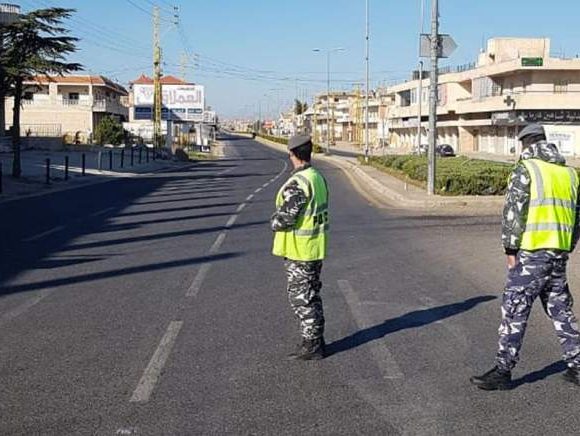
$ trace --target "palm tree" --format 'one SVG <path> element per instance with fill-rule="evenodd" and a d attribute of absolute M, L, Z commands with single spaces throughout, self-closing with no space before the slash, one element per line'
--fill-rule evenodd
<path fill-rule="evenodd" d="M 11 91 L 14 96 L 12 143 L 14 154 L 12 177 L 20 177 L 21 173 L 20 138 L 20 113 L 25 81 L 38 75 L 43 75 L 49 77 L 53 75 L 61 75 L 82 69 L 80 64 L 66 62 L 66 56 L 76 51 L 76 44 L 78 38 L 67 36 L 68 30 L 62 26 L 62 22 L 70 17 L 76 10 L 60 8 L 49 8 L 36 10 L 21 16 L 18 21 L 6 27 L 4 32 L 5 42 L 5 49 L 0 60 L 4 66 L 4 71 L 12 88 Z"/>

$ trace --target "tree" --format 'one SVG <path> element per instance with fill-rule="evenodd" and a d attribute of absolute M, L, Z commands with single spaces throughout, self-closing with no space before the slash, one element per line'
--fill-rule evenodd
<path fill-rule="evenodd" d="M 295 98 L 295 103 L 294 112 L 296 115 L 300 115 L 304 113 L 308 108 L 308 106 L 306 102 L 301 102 L 300 100 L 296 99 Z"/>
<path fill-rule="evenodd" d="M 98 124 L 95 130 L 95 142 L 100 145 L 109 144 L 118 145 L 122 143 L 125 137 L 125 132 L 121 124 L 117 120 L 110 116 L 104 116 Z"/>
<path fill-rule="evenodd" d="M 20 138 L 20 114 L 25 81 L 39 75 L 49 77 L 53 75 L 61 75 L 82 69 L 80 64 L 66 62 L 66 56 L 76 51 L 76 44 L 78 38 L 67 36 L 68 32 L 62 25 L 63 21 L 69 18 L 76 10 L 60 8 L 49 8 L 36 10 L 21 16 L 19 20 L 4 28 L 5 46 L 0 60 L 4 66 L 4 70 L 14 98 L 12 137 L 12 144 L 14 153 L 13 168 L 13 177 L 20 177 L 21 173 Z"/>

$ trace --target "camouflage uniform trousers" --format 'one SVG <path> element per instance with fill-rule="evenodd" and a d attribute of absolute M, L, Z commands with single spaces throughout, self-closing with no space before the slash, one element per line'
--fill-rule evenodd
<path fill-rule="evenodd" d="M 294 312 L 300 323 L 300 332 L 303 338 L 309 340 L 323 338 L 325 321 L 324 317 L 322 301 L 320 295 L 322 284 L 320 280 L 320 275 L 322 267 L 322 261 L 303 262 L 286 259 L 285 266 L 288 282 L 287 290 L 289 301 Z"/>
<path fill-rule="evenodd" d="M 519 251 L 517 258 L 517 265 L 508 272 L 507 284 L 503 294 L 502 319 L 499 329 L 499 347 L 496 359 L 497 366 L 504 370 L 511 370 L 517 363 L 529 316 L 534 300 L 539 297 L 546 313 L 553 323 L 563 351 L 563 360 L 570 366 L 580 367 L 580 335 L 576 318 L 572 310 L 573 300 L 569 290 L 566 275 L 566 268 L 568 260 L 568 253 L 540 250 L 535 252 Z"/>

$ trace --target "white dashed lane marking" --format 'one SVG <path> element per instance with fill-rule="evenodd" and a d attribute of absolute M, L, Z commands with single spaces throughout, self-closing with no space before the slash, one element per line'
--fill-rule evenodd
<path fill-rule="evenodd" d="M 132 402 L 138 402 L 143 403 L 149 400 L 172 349 L 183 324 L 183 321 L 172 321 L 169 325 L 166 332 L 160 342 L 144 372 L 130 400 Z"/>

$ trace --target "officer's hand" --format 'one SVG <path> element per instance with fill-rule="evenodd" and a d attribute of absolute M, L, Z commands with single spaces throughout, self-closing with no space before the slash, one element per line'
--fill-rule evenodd
<path fill-rule="evenodd" d="M 512 269 L 516 266 L 517 262 L 517 259 L 515 255 L 508 255 L 507 258 L 507 265 L 508 269 Z"/>

